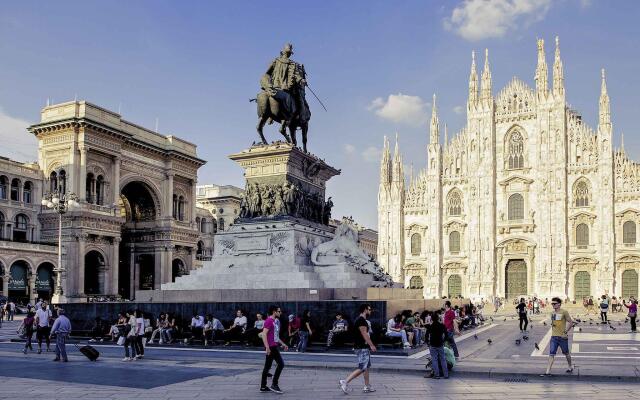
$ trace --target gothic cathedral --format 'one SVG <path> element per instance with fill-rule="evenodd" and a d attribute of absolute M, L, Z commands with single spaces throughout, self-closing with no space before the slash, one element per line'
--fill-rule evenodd
<path fill-rule="evenodd" d="M 495 98 L 492 94 L 492 81 L 487 52 L 482 73 L 478 78 L 474 54 L 470 71 L 466 126 L 449 141 L 445 127 L 444 144 L 440 144 L 440 124 L 434 98 L 430 127 L 430 141 L 427 151 L 427 167 L 406 184 L 397 138 L 393 159 L 386 137 L 382 156 L 378 204 L 379 236 L 378 259 L 387 272 L 406 287 L 423 289 L 425 298 L 462 296 L 477 299 L 498 296 L 510 299 L 522 295 L 545 297 L 557 296 L 579 301 L 590 295 L 638 296 L 638 275 L 640 268 L 640 245 L 637 238 L 637 227 L 640 222 L 640 165 L 628 159 L 623 146 L 613 150 L 610 105 L 603 69 L 597 131 L 586 125 L 579 114 L 566 104 L 562 62 L 557 38 L 550 90 L 543 40 L 538 40 L 538 58 L 534 90 L 515 77 Z"/>

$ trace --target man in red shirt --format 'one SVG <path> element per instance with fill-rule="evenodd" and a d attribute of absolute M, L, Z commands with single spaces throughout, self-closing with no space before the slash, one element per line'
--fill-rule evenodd
<path fill-rule="evenodd" d="M 456 317 L 455 313 L 451 307 L 451 302 L 447 300 L 445 303 L 445 311 L 443 319 L 443 323 L 447 331 L 447 337 L 446 339 L 449 343 L 454 353 L 455 358 L 458 359 L 459 357 L 457 346 L 454 339 L 454 321 Z"/>

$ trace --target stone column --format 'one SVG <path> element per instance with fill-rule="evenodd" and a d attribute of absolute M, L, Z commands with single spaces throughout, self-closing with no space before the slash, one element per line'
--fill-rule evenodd
<path fill-rule="evenodd" d="M 77 194 L 80 198 L 80 202 L 87 202 L 86 193 L 86 187 L 82 184 L 86 182 L 87 172 L 87 150 L 85 146 L 79 146 L 80 154 L 80 175 L 78 178 L 78 183 L 76 186 Z"/>
<path fill-rule="evenodd" d="M 10 275 L 8 274 L 3 276 L 2 294 L 8 297 L 8 288 L 10 277 Z M 8 272 L 8 268 L 10 267 L 6 267 L 7 269 L 6 271 Z"/>
<path fill-rule="evenodd" d="M 130 285 L 129 289 L 130 293 L 130 297 L 131 299 L 135 298 L 135 291 L 137 287 L 136 282 L 136 277 L 137 273 L 138 266 L 136 260 L 134 248 L 131 249 L 130 262 L 130 267 L 129 271 L 130 277 Z"/>
<path fill-rule="evenodd" d="M 78 267 L 78 275 L 77 273 L 78 280 L 76 285 L 77 291 L 76 295 L 84 295 L 85 287 L 84 288 L 85 280 L 85 241 L 87 237 L 85 234 L 80 234 L 78 241 L 78 253 L 77 255 L 79 259 L 77 263 Z M 67 275 L 70 271 L 70 267 L 67 262 Z M 69 293 L 66 294 L 69 295 Z"/>
<path fill-rule="evenodd" d="M 165 209 L 164 216 L 172 218 L 173 214 L 173 181 L 174 173 L 170 171 L 167 175 L 167 179 L 165 182 Z"/>
<path fill-rule="evenodd" d="M 35 272 L 29 276 L 28 281 L 29 299 L 30 303 L 35 305 L 35 301 L 37 296 L 37 293 L 35 287 L 35 283 L 37 275 Z"/>
<path fill-rule="evenodd" d="M 163 283 L 168 283 L 172 281 L 172 273 L 173 251 L 173 247 L 169 246 L 171 247 L 168 247 L 165 253 L 165 261 L 164 272 L 165 272 L 164 276 Z"/>
<path fill-rule="evenodd" d="M 11 241 L 13 241 L 13 234 L 12 223 L 10 222 L 11 223 L 7 223 L 7 238 Z"/>
<path fill-rule="evenodd" d="M 160 290 L 161 286 L 161 283 L 165 282 L 166 277 L 163 273 L 163 267 L 162 269 L 163 260 L 163 256 L 162 247 L 155 247 L 154 250 L 154 277 L 153 290 Z"/>
<path fill-rule="evenodd" d="M 113 251 L 111 267 L 111 292 L 107 294 L 119 295 L 119 247 L 121 239 L 117 237 L 113 239 Z"/>
<path fill-rule="evenodd" d="M 119 204 L 120 190 L 120 177 L 121 157 L 117 155 L 114 159 L 114 170 L 113 191 L 114 189 L 113 196 L 113 204 L 116 208 Z M 116 289 L 117 291 L 117 286 Z"/>
<path fill-rule="evenodd" d="M 190 219 L 192 223 L 192 226 L 196 226 L 196 216 L 197 212 L 196 208 L 197 208 L 196 204 L 197 192 L 197 180 L 195 177 L 192 181 L 192 199 L 191 215 Z"/>

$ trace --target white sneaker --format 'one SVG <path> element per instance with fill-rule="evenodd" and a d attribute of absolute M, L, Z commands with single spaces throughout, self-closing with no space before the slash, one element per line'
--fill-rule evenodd
<path fill-rule="evenodd" d="M 127 361 L 131 361 L 131 358 L 129 357 L 125 357 L 121 360 L 125 362 Z"/>
<path fill-rule="evenodd" d="M 341 390 L 342 390 L 344 394 L 348 394 L 348 388 L 346 380 L 339 380 L 339 386 Z"/>
<path fill-rule="evenodd" d="M 363 393 L 371 393 L 376 391 L 373 387 L 369 385 L 365 385 L 363 389 Z"/>
<path fill-rule="evenodd" d="M 411 344 L 409 344 L 408 342 L 403 345 L 403 346 L 406 350 L 406 348 L 411 348 Z"/>
<path fill-rule="evenodd" d="M 90 339 L 88 342 L 92 343 L 97 341 L 94 339 Z"/>

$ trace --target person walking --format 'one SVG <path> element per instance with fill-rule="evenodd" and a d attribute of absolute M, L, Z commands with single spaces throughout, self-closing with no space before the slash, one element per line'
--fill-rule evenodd
<path fill-rule="evenodd" d="M 519 319 L 519 325 L 521 333 L 526 333 L 528 324 L 527 310 L 526 308 L 525 299 L 521 298 L 519 303 L 516 307 L 516 309 L 518 313 Z"/>
<path fill-rule="evenodd" d="M 428 337 L 429 349 L 433 371 L 428 377 L 438 379 L 442 376 L 446 379 L 449 379 L 447 361 L 445 355 L 444 345 L 447 335 L 446 327 L 440 322 L 440 311 L 435 311 L 432 317 L 433 321 L 429 330 L 428 331 Z"/>
<path fill-rule="evenodd" d="M 17 332 L 23 332 L 26 340 L 25 345 L 23 349 L 23 353 L 27 355 L 27 349 L 33 351 L 32 344 L 32 338 L 34 330 L 34 326 L 35 320 L 33 312 L 28 312 L 26 316 L 23 320 Z"/>
<path fill-rule="evenodd" d="M 540 376 L 547 377 L 551 376 L 550 372 L 552 367 L 557 350 L 559 347 L 561 349 L 567 360 L 568 366 L 566 373 L 572 373 L 574 368 L 569 350 L 568 333 L 575 325 L 568 311 L 561 308 L 562 300 L 558 297 L 553 297 L 551 303 L 553 310 L 551 315 L 552 335 L 551 337 L 548 364 L 546 372 Z"/>
<path fill-rule="evenodd" d="M 134 339 L 135 341 L 134 343 L 136 354 L 135 358 L 140 359 L 144 357 L 144 345 L 143 343 L 145 331 L 143 314 L 141 310 L 136 310 L 135 313 L 136 331 L 136 335 Z"/>
<path fill-rule="evenodd" d="M 13 321 L 14 319 L 14 318 L 16 307 L 15 303 L 12 301 L 11 301 L 8 303 L 9 307 L 9 312 L 7 320 Z"/>
<path fill-rule="evenodd" d="M 136 347 L 135 343 L 137 339 L 137 323 L 135 315 L 133 311 L 127 311 L 126 314 L 127 322 L 125 326 L 124 332 L 125 338 L 123 345 L 125 349 L 125 357 L 122 361 L 131 361 L 137 359 L 136 354 Z M 129 352 L 129 348 L 131 348 L 131 353 Z"/>
<path fill-rule="evenodd" d="M 36 321 L 36 336 L 38 343 L 38 354 L 41 354 L 42 350 L 42 341 L 44 340 L 46 344 L 46 351 L 49 352 L 50 350 L 50 329 L 49 325 L 52 315 L 51 311 L 48 307 L 47 302 L 40 302 L 40 308 L 36 312 L 35 323 Z"/>
<path fill-rule="evenodd" d="M 630 300 L 629 304 L 628 305 L 624 299 L 623 298 L 622 303 L 628 310 L 628 317 L 630 321 L 631 329 L 628 333 L 636 333 L 636 326 L 637 310 L 637 306 L 638 302 L 632 295 L 629 300 Z"/>
<path fill-rule="evenodd" d="M 305 353 L 307 348 L 309 339 L 313 332 L 311 328 L 311 312 L 308 310 L 304 310 L 301 320 L 301 324 L 300 329 L 298 334 L 299 336 L 299 340 L 296 351 Z"/>
<path fill-rule="evenodd" d="M 447 330 L 447 341 L 454 353 L 456 360 L 460 359 L 459 358 L 459 353 L 455 342 L 454 335 L 455 334 L 454 321 L 456 317 L 454 310 L 451 307 L 451 302 L 447 300 L 445 303 L 445 313 L 443 319 L 444 326 Z"/>
<path fill-rule="evenodd" d="M 608 312 L 610 302 L 607 296 L 602 294 L 601 298 L 600 307 L 601 324 L 607 324 L 608 322 L 607 312 Z"/>
<path fill-rule="evenodd" d="M 371 393 L 376 391 L 370 384 L 371 352 L 376 352 L 377 350 L 370 337 L 370 325 L 368 318 L 373 310 L 369 304 L 362 304 L 359 308 L 360 315 L 354 323 L 355 330 L 354 339 L 354 350 L 357 357 L 358 366 L 345 380 L 339 380 L 339 386 L 343 393 L 348 394 L 349 392 L 348 384 L 362 374 L 364 378 L 364 384 L 363 393 Z"/>
<path fill-rule="evenodd" d="M 285 365 L 279 350 L 280 344 L 287 352 L 288 346 L 280 339 L 280 317 L 282 312 L 280 307 L 273 305 L 268 308 L 269 317 L 264 322 L 262 334 L 262 339 L 266 354 L 265 362 L 261 377 L 261 381 L 260 392 L 267 392 L 271 391 L 280 394 L 284 393 L 279 387 L 279 378 Z M 272 385 L 267 387 L 267 380 L 273 361 L 277 364 L 275 372 L 272 379 Z"/>
<path fill-rule="evenodd" d="M 61 361 L 68 362 L 66 350 L 66 342 L 70 333 L 72 328 L 70 321 L 65 314 L 65 312 L 62 308 L 58 308 L 57 311 L 58 316 L 55 321 L 51 329 L 51 334 L 55 335 L 56 345 L 56 356 L 52 361 Z"/>

